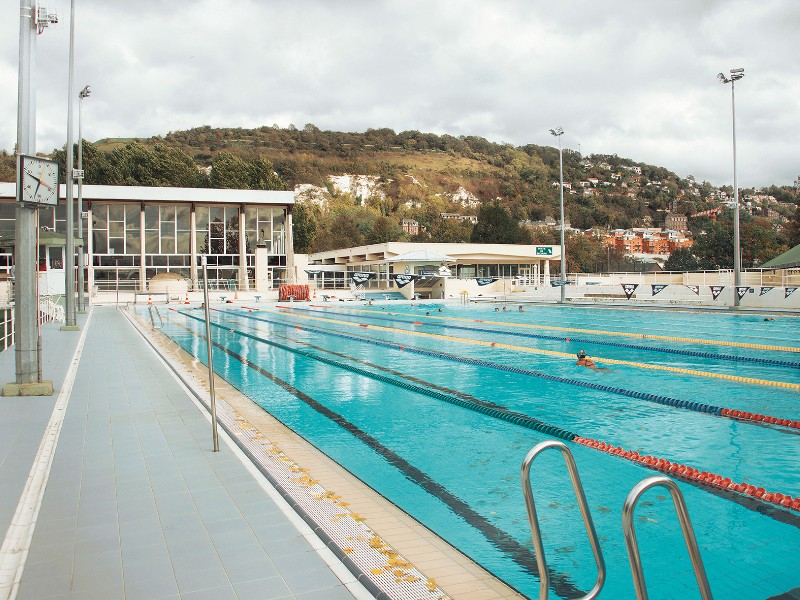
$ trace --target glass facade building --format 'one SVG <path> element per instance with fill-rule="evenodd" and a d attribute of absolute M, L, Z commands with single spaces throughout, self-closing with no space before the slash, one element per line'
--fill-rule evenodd
<path fill-rule="evenodd" d="M 197 289 L 202 275 L 201 256 L 207 256 L 209 283 L 214 287 L 228 289 L 255 289 L 255 247 L 266 247 L 270 280 L 276 286 L 284 282 L 293 258 L 291 239 L 291 213 L 294 202 L 294 192 L 245 190 L 104 186 L 84 185 L 82 212 L 86 271 L 85 276 L 89 290 L 146 290 L 148 282 L 158 273 L 173 272 L 190 281 L 190 288 Z M 14 238 L 16 185 L 0 183 L 0 240 Z M 59 206 L 39 208 L 39 228 L 66 234 L 64 188 L 62 184 Z M 0 255 L 0 268 L 11 259 Z"/>

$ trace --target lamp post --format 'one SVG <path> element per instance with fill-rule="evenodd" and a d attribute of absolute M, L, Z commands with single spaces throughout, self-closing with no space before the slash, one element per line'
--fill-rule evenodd
<path fill-rule="evenodd" d="M 739 202 L 736 157 L 736 136 L 735 103 L 734 85 L 736 81 L 744 77 L 744 68 L 730 69 L 730 76 L 725 76 L 722 72 L 717 75 L 720 82 L 724 84 L 731 83 L 732 121 L 733 143 L 733 165 L 734 209 L 734 307 L 738 307 L 740 303 L 739 294 L 737 289 L 740 285 L 741 273 L 740 255 L 741 251 L 740 246 L 739 217 Z"/>
<path fill-rule="evenodd" d="M 74 201 L 73 184 L 75 177 L 73 155 L 74 151 L 73 134 L 74 74 L 75 18 L 75 0 L 71 0 L 70 17 L 70 31 L 68 75 L 68 104 L 67 127 L 66 160 L 66 221 L 65 266 L 65 324 L 60 330 L 77 330 L 75 304 L 75 271 L 74 224 L 73 205 Z"/>
<path fill-rule="evenodd" d="M 82 153 L 82 101 L 89 96 L 91 92 L 91 88 L 88 84 L 78 93 L 79 101 L 78 130 L 79 143 L 78 144 L 78 182 L 77 219 L 78 223 L 77 228 L 77 235 L 83 241 L 83 221 L 82 186 L 83 176 Z M 78 299 L 77 308 L 79 312 L 85 311 L 84 285 L 84 255 L 85 244 L 78 250 Z"/>
<path fill-rule="evenodd" d="M 561 263 L 561 269 L 560 274 L 561 278 L 560 293 L 560 302 L 565 303 L 566 275 L 565 235 L 564 205 L 563 186 L 563 157 L 561 137 L 565 131 L 560 126 L 555 129 L 549 130 L 552 135 L 558 138 L 559 144 L 559 169 L 560 177 L 559 181 L 560 203 L 560 241 Z"/>

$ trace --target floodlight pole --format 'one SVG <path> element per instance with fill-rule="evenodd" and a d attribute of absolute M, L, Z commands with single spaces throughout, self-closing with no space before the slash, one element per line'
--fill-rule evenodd
<path fill-rule="evenodd" d="M 66 187 L 66 218 L 65 271 L 65 325 L 60 328 L 63 330 L 77 330 L 75 306 L 75 261 L 73 208 L 74 198 L 73 189 L 74 169 L 73 119 L 74 75 L 75 0 L 71 0 L 70 7 L 70 31 L 68 77 L 68 104 L 67 127 L 66 160 L 66 171 L 65 175 Z"/>
<path fill-rule="evenodd" d="M 38 210 L 35 205 L 27 206 L 22 204 L 22 179 L 20 169 L 22 155 L 35 155 L 36 125 L 34 69 L 36 46 L 36 35 L 43 32 L 49 24 L 58 22 L 57 16 L 42 6 L 36 6 L 34 0 L 20 0 L 17 138 L 17 200 L 15 206 L 14 288 L 15 336 L 15 381 L 3 386 L 2 392 L 3 396 L 44 396 L 53 394 L 53 383 L 49 380 L 43 380 L 41 375 L 40 340 L 38 320 L 39 302 L 37 290 L 37 264 L 38 252 L 36 232 L 38 217 Z"/>
<path fill-rule="evenodd" d="M 738 290 L 741 284 L 741 258 L 740 235 L 739 196 L 738 189 L 737 166 L 736 137 L 735 102 L 735 95 L 734 91 L 735 81 L 744 77 L 744 69 L 740 68 L 730 70 L 729 78 L 722 73 L 718 73 L 718 78 L 722 84 L 731 83 L 732 123 L 733 151 L 733 167 L 734 207 L 734 301 L 733 307 L 737 307 L 740 305 L 740 300 Z"/>
<path fill-rule="evenodd" d="M 563 183 L 563 155 L 561 137 L 564 132 L 562 127 L 550 130 L 551 134 L 558 138 L 559 146 L 559 171 L 560 177 L 559 181 L 560 203 L 560 241 L 561 263 L 560 275 L 561 279 L 560 292 L 560 303 L 565 303 L 566 287 L 566 266 L 565 243 L 565 229 Z"/>
<path fill-rule="evenodd" d="M 37 268 L 37 253 L 35 232 L 37 217 L 37 208 L 25 206 L 20 202 L 20 185 L 18 181 L 17 200 L 15 210 L 15 283 L 14 287 L 15 303 L 15 349 L 16 383 L 21 385 L 36 383 L 39 378 L 39 370 L 37 349 L 38 341 L 38 301 L 36 288 Z M 20 31 L 19 54 L 17 142 L 18 161 L 20 155 L 35 155 L 35 85 L 33 81 L 32 58 L 36 49 L 36 37 L 35 8 L 33 0 L 20 0 Z M 17 178 L 21 177 L 17 168 Z"/>
<path fill-rule="evenodd" d="M 84 282 L 84 250 L 87 246 L 83 240 L 83 203 L 82 188 L 83 174 L 82 151 L 82 101 L 91 94 L 91 88 L 88 84 L 78 93 L 79 101 L 78 130 L 79 143 L 78 141 L 78 189 L 77 212 L 77 235 L 82 241 L 83 245 L 78 252 L 78 296 L 77 309 L 80 313 L 85 311 Z"/>

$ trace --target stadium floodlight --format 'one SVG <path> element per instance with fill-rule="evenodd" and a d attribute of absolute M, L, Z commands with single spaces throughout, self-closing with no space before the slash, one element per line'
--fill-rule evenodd
<path fill-rule="evenodd" d="M 744 77 L 744 68 L 730 69 L 730 77 L 726 77 L 721 73 L 717 76 L 722 84 L 731 83 L 732 122 L 733 142 L 733 177 L 734 199 L 734 307 L 738 307 L 740 303 L 738 291 L 741 280 L 741 255 L 740 240 L 739 217 L 739 200 L 737 170 L 735 103 L 734 83 Z"/>
<path fill-rule="evenodd" d="M 559 182 L 560 202 L 560 240 L 561 262 L 560 277 L 561 275 L 560 290 L 560 302 L 565 303 L 566 285 L 566 266 L 565 243 L 564 199 L 563 192 L 564 187 L 563 180 L 563 155 L 561 137 L 564 133 L 564 129 L 560 126 L 549 130 L 552 135 L 558 138 L 559 144 L 559 168 L 560 178 Z"/>

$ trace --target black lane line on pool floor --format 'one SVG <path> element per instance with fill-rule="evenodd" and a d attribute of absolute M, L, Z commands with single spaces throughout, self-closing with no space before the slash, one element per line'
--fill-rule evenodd
<path fill-rule="evenodd" d="M 433 497 L 437 498 L 467 523 L 481 533 L 487 540 L 521 567 L 538 579 L 539 573 L 534 554 L 526 547 L 472 508 L 469 504 L 453 494 L 427 474 L 413 465 L 341 415 L 333 411 L 290 384 L 219 343 L 212 341 L 212 345 L 267 378 L 352 435 L 382 457 L 391 465 Z M 582 596 L 586 593 L 570 581 L 568 576 L 548 567 L 552 590 L 562 598 L 572 598 Z M 173 323 L 203 340 L 205 336 L 178 323 Z M 196 317 L 177 311 L 180 315 L 199 321 Z M 301 437 L 304 437 L 289 425 L 280 421 Z M 225 329 L 218 324 L 211 323 L 220 329 Z M 315 446 L 321 452 L 325 453 L 320 447 Z"/>
<path fill-rule="evenodd" d="M 800 528 L 800 515 L 792 511 L 767 503 L 755 498 L 713 486 L 709 486 L 692 479 L 673 475 L 677 479 L 701 490 L 734 502 L 747 509 L 788 525 Z M 505 413 L 496 411 L 500 414 L 486 413 L 479 410 L 477 412 L 505 420 L 521 426 L 570 441 L 577 435 L 524 415 L 525 420 L 513 420 L 506 417 Z M 227 329 L 230 331 L 247 338 L 332 365 L 341 367 L 354 372 L 354 370 L 317 356 L 284 346 L 247 333 Z M 233 313 L 229 311 L 216 311 L 218 312 L 260 321 L 266 320 L 239 313 Z M 556 433 L 548 433 L 548 429 L 571 434 L 573 437 L 565 437 Z M 175 311 L 195 321 L 203 320 L 183 312 Z M 426 390 L 412 390 L 433 397 L 439 397 Z M 280 322 L 266 321 L 290 328 L 295 328 L 292 325 Z M 374 374 L 366 372 L 365 376 L 382 379 Z M 217 323 L 212 323 L 216 328 L 223 329 L 227 328 Z M 368 342 L 358 338 L 351 338 L 357 341 Z M 301 328 L 313 332 L 314 328 Z M 466 408 L 471 407 L 460 405 Z"/>
<path fill-rule="evenodd" d="M 593 339 L 578 338 L 567 335 L 560 336 L 475 327 L 461 326 L 449 323 L 445 324 L 438 323 L 427 320 L 426 326 L 448 329 L 453 329 L 526 338 L 550 340 L 571 343 L 588 344 L 682 355 L 694 357 L 715 359 L 727 361 L 752 363 L 794 368 L 800 368 L 800 362 L 716 353 L 668 348 Z M 292 307 L 292 310 L 328 314 L 332 313 L 338 316 L 353 318 L 362 318 L 413 325 L 413 321 L 396 318 L 382 317 L 380 312 L 373 315 L 354 314 L 333 309 L 319 309 Z"/>
<path fill-rule="evenodd" d="M 305 330 L 331 336 L 446 360 L 530 376 L 559 383 L 563 383 L 652 402 L 658 404 L 712 415 L 748 425 L 766 428 L 784 434 L 800 436 L 800 430 L 753 420 L 739 418 L 729 415 L 723 415 L 721 407 L 632 390 L 548 374 L 537 371 L 451 354 L 373 338 L 360 337 L 338 331 L 307 325 L 298 326 L 278 320 L 267 319 L 244 313 L 215 309 L 219 313 L 243 317 L 257 321 L 289 328 L 298 327 Z"/>

